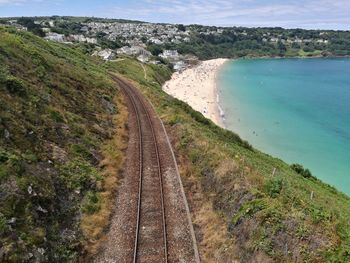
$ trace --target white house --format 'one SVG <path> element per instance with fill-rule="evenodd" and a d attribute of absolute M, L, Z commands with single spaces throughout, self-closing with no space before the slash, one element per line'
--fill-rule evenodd
<path fill-rule="evenodd" d="M 114 52 L 112 51 L 114 50 L 108 49 L 104 49 L 106 50 L 96 51 L 93 53 L 93 56 L 98 56 L 105 60 L 106 61 L 113 59 L 115 56 Z"/>
<path fill-rule="evenodd" d="M 132 55 L 136 56 L 138 55 L 142 55 L 150 57 L 151 55 L 151 53 L 144 48 L 140 46 L 135 46 L 127 47 L 129 46 L 124 46 L 124 47 L 117 49 L 117 54 L 124 54 L 132 56 Z"/>
<path fill-rule="evenodd" d="M 138 60 L 141 62 L 145 63 L 149 61 L 150 57 L 146 55 L 141 54 L 141 55 L 138 56 L 137 59 Z"/>
<path fill-rule="evenodd" d="M 175 63 L 174 66 L 173 65 L 175 71 L 180 71 L 184 70 L 187 66 L 185 62 L 183 61 L 179 61 Z"/>
<path fill-rule="evenodd" d="M 162 52 L 159 56 L 165 59 L 178 59 L 179 57 L 178 51 L 176 50 L 164 50 L 163 53 Z"/>
<path fill-rule="evenodd" d="M 48 34 L 47 32 L 45 39 L 57 42 L 65 42 L 65 36 L 62 34 L 55 33 L 51 32 L 49 32 Z"/>

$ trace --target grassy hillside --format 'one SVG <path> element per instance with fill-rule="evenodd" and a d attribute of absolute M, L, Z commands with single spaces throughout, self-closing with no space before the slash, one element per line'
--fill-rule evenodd
<path fill-rule="evenodd" d="M 18 32 L 11 29 L 0 28 L 0 220 L 0 262 L 75 262 L 84 249 L 93 250 L 95 245 L 108 221 L 114 191 L 116 187 L 116 175 L 122 159 L 124 124 L 126 120 L 125 110 L 115 85 L 108 77 L 107 73 L 97 62 L 79 52 L 66 46 L 47 42 L 28 33 Z"/>
<path fill-rule="evenodd" d="M 253 149 L 236 135 L 218 127 L 185 104 L 167 95 L 162 91 L 158 81 L 168 78 L 170 73 L 152 66 L 146 66 L 147 79 L 144 78 L 144 73 L 139 63 L 131 60 L 124 60 L 109 65 L 110 69 L 132 79 L 153 103 L 165 124 L 172 140 L 180 167 L 180 172 L 184 182 L 194 221 L 201 255 L 203 262 L 232 262 L 236 260 L 243 262 L 350 262 L 350 198 L 314 178 L 298 174 L 284 162 Z"/>
<path fill-rule="evenodd" d="M 67 46 L 44 41 L 30 34 L 0 28 L 0 261 L 11 262 L 75 262 L 87 252 L 93 253 L 97 248 L 113 206 L 113 199 L 117 184 L 116 174 L 123 163 L 122 150 L 125 146 L 127 113 L 121 96 L 108 75 L 108 71 L 122 75 L 132 80 L 152 102 L 165 123 L 173 144 L 190 204 L 201 255 L 203 262 L 230 262 L 237 260 L 244 262 L 350 262 L 350 198 L 312 177 L 297 173 L 282 161 L 257 151 L 235 134 L 218 127 L 185 104 L 165 94 L 161 89 L 161 85 L 172 73 L 164 66 L 149 65 L 141 66 L 139 62 L 127 58 L 114 63 L 104 63 L 85 56 L 80 51 Z"/>

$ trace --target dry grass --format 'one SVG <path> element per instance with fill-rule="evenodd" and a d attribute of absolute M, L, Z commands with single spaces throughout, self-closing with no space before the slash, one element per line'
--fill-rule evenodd
<path fill-rule="evenodd" d="M 225 218 L 214 210 L 211 200 L 205 194 L 197 177 L 198 172 L 196 168 L 188 158 L 181 153 L 178 157 L 179 170 L 183 180 L 188 202 L 190 206 L 192 220 L 195 227 L 198 248 L 202 262 L 208 263 L 231 262 L 235 263 L 238 262 L 239 249 L 234 240 L 229 234 L 227 230 L 227 224 Z M 218 177 L 223 177 L 232 172 L 233 173 L 239 169 L 235 161 L 231 159 L 223 159 L 219 164 L 216 172 Z M 205 148 L 206 144 L 205 143 L 201 145 Z M 213 151 L 217 150 L 214 146 Z M 207 147 L 206 151 L 210 151 Z"/>
<path fill-rule="evenodd" d="M 103 180 L 101 186 L 102 190 L 99 194 L 100 202 L 100 209 L 95 213 L 90 215 L 85 213 L 82 217 L 80 226 L 85 240 L 84 249 L 88 255 L 95 255 L 104 239 L 104 232 L 109 224 L 114 208 L 115 195 L 118 185 L 118 175 L 121 173 L 124 162 L 124 151 L 127 146 L 128 137 L 127 132 L 127 127 L 126 125 L 128 117 L 128 112 L 122 96 L 119 96 L 114 99 L 116 105 L 118 105 L 118 113 L 113 117 L 113 121 L 116 128 L 111 140 L 107 141 L 104 145 L 102 153 L 104 157 L 100 164 L 102 170 Z"/>
<path fill-rule="evenodd" d="M 234 240 L 229 238 L 225 222 L 218 214 L 214 212 L 213 208 L 210 202 L 204 202 L 200 208 L 194 215 L 194 224 L 201 226 L 202 237 L 199 244 L 201 253 L 201 260 L 208 263 L 221 262 L 240 262 L 236 258 L 235 254 L 239 252 L 238 248 L 236 249 L 232 249 L 235 247 Z"/>
<path fill-rule="evenodd" d="M 239 167 L 237 163 L 234 159 L 229 159 L 225 158 L 227 159 L 223 159 L 219 165 L 216 170 L 216 177 L 217 175 L 220 179 L 228 175 L 226 174 L 231 174 L 238 173 L 239 171 Z"/>

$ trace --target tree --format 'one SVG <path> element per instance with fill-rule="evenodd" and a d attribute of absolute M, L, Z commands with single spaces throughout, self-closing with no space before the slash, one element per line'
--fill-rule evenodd
<path fill-rule="evenodd" d="M 26 27 L 28 31 L 32 32 L 32 33 L 41 37 L 44 37 L 45 35 L 45 34 L 41 28 L 41 26 L 34 23 L 34 20 L 30 18 L 22 17 L 17 20 L 17 23 L 22 25 L 22 26 Z"/>
<path fill-rule="evenodd" d="M 157 56 L 163 52 L 163 48 L 162 50 L 161 46 L 157 45 L 149 45 L 147 49 L 153 54 L 151 55 Z"/>
<path fill-rule="evenodd" d="M 184 31 L 182 32 L 186 31 L 186 27 L 182 24 L 178 24 L 177 27 L 177 29 L 180 31 Z"/>

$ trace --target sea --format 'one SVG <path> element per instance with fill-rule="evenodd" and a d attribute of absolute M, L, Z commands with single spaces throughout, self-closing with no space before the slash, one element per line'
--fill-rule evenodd
<path fill-rule="evenodd" d="M 220 105 L 225 115 L 224 123 L 227 128 L 237 133 L 256 148 L 273 156 L 281 159 L 290 164 L 299 163 L 310 170 L 313 175 L 350 196 L 350 58 L 313 58 L 311 59 L 250 59 L 234 60 L 225 64 L 218 73 L 217 78 Z"/>

